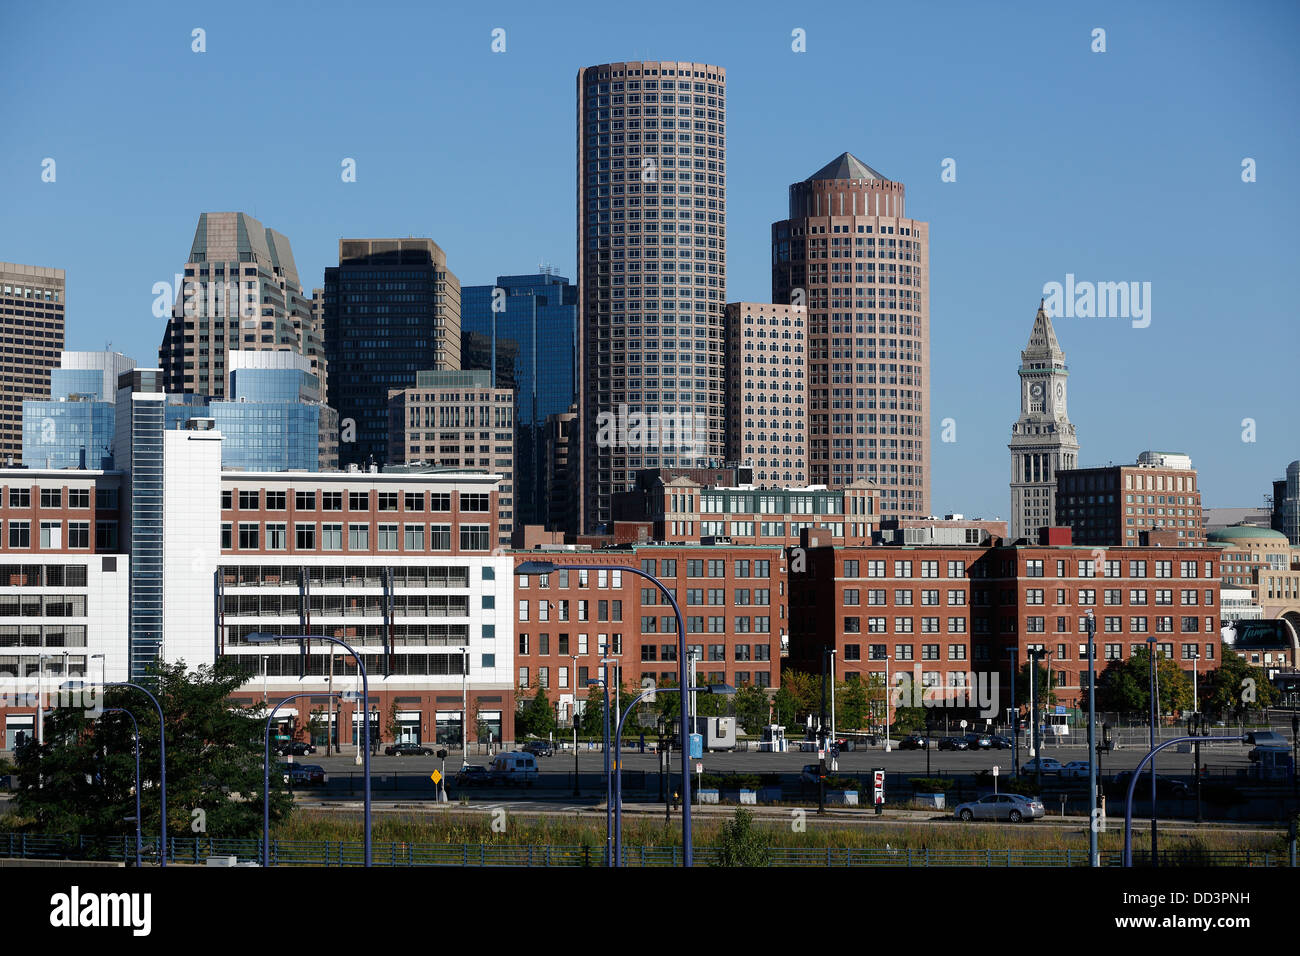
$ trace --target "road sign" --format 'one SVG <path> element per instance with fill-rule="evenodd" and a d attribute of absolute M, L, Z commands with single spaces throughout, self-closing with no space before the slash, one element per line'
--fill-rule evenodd
<path fill-rule="evenodd" d="M 960 727 L 964 730 L 968 725 L 967 720 L 963 719 L 959 723 Z"/>
<path fill-rule="evenodd" d="M 442 774 L 437 770 L 435 770 L 431 773 L 430 778 L 434 784 L 438 784 L 442 778 Z"/>
<path fill-rule="evenodd" d="M 290 741 L 290 736 L 286 734 L 278 734 L 274 735 L 274 739 L 278 741 Z"/>
<path fill-rule="evenodd" d="M 1066 707 L 1063 705 L 1056 705 L 1055 710 L 1055 714 L 1060 715 L 1066 714 Z"/>
<path fill-rule="evenodd" d="M 997 765 L 993 765 L 992 770 L 992 774 L 994 777 L 998 777 L 1000 773 L 1000 767 Z"/>
<path fill-rule="evenodd" d="M 703 769 L 703 765 L 701 761 L 696 764 L 696 770 L 697 774 L 701 774 Z"/>

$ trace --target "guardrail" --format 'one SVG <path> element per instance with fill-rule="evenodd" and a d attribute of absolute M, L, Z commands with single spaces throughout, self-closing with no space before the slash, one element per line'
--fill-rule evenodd
<path fill-rule="evenodd" d="M 1087 867 L 1087 849 L 1037 850 L 801 848 L 777 847 L 771 849 L 771 866 L 844 867 L 871 866 L 906 867 Z M 376 843 L 373 847 L 373 864 L 392 867 L 438 866 L 580 867 L 604 865 L 604 847 L 598 844 L 554 846 L 541 845 Z M 0 857 L 49 860 L 133 862 L 133 836 L 99 837 L 0 833 Z M 271 841 L 271 865 L 361 866 L 365 858 L 361 841 Z M 1287 853 L 1245 850 L 1172 850 L 1159 853 L 1160 866 L 1287 867 Z M 260 839 L 176 838 L 168 839 L 169 861 L 202 865 L 209 856 L 233 856 L 247 860 L 260 860 Z M 628 866 L 680 866 L 681 847 L 624 847 L 624 863 Z M 694 851 L 697 866 L 716 863 L 718 850 L 703 845 Z M 1122 866 L 1122 850 L 1102 851 L 1102 866 Z M 1149 866 L 1150 854 L 1134 850 L 1134 865 Z M 156 846 L 149 846 L 144 859 L 156 863 Z"/>

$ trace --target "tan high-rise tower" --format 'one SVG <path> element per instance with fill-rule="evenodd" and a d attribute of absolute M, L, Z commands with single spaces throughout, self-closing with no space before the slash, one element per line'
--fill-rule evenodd
<path fill-rule="evenodd" d="M 789 189 L 789 219 L 773 223 L 773 302 L 806 305 L 808 328 L 808 469 L 811 482 L 838 488 L 864 478 L 879 486 L 881 517 L 917 517 L 929 513 L 929 351 L 928 224 L 905 217 L 904 184 L 889 180 L 847 152 Z"/>
<path fill-rule="evenodd" d="M 24 400 L 50 399 L 50 371 L 58 367 L 65 340 L 66 287 L 64 270 L 60 269 L 0 262 L 0 466 L 12 455 L 14 465 L 22 463 L 23 433 L 22 418 Z"/>
<path fill-rule="evenodd" d="M 704 464 L 724 458 L 725 395 L 724 350 L 726 171 L 726 76 L 720 66 L 678 61 L 644 61 L 607 64 L 579 69 L 577 80 L 578 132 L 578 339 L 577 384 L 581 433 L 581 524 L 589 531 L 611 520 L 611 494 L 630 488 L 637 469 Z"/>
<path fill-rule="evenodd" d="M 253 351 L 290 350 L 311 358 L 323 384 L 323 340 L 309 300 L 304 296 L 288 238 L 242 212 L 201 213 L 174 307 L 158 352 L 164 390 L 170 393 L 191 393 L 220 399 L 225 397 L 228 376 L 227 353 L 232 350 Z"/>

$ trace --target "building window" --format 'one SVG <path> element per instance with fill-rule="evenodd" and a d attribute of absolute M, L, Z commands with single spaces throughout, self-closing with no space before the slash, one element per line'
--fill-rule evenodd
<path fill-rule="evenodd" d="M 478 493 L 460 493 L 459 498 L 461 513 L 487 513 L 489 509 L 490 494 Z"/>
<path fill-rule="evenodd" d="M 311 551 L 315 549 L 315 524 L 295 524 L 295 549 L 301 551 Z"/>
<path fill-rule="evenodd" d="M 68 526 L 68 546 L 72 549 L 90 549 L 90 522 L 69 521 Z"/>
<path fill-rule="evenodd" d="M 239 548 L 242 550 L 257 550 L 259 546 L 259 525 L 255 523 L 240 523 L 239 528 Z"/>
<path fill-rule="evenodd" d="M 408 524 L 404 526 L 405 550 L 409 552 L 420 552 L 424 550 L 424 526 L 416 524 Z"/>
<path fill-rule="evenodd" d="M 399 537 L 397 524 L 379 524 L 377 527 L 377 541 L 379 550 L 385 550 L 394 551 L 398 549 L 398 541 Z"/>
<path fill-rule="evenodd" d="M 462 525 L 460 529 L 460 548 L 464 551 L 485 551 L 491 548 L 489 525 Z"/>
<path fill-rule="evenodd" d="M 321 525 L 321 546 L 324 551 L 341 551 L 343 547 L 343 525 L 339 523 L 329 523 Z"/>
<path fill-rule="evenodd" d="M 287 547 L 287 525 L 284 523 L 268 523 L 266 526 L 266 546 L 268 550 L 285 550 Z"/>
<path fill-rule="evenodd" d="M 286 510 L 287 493 L 283 491 L 266 491 L 266 510 L 271 511 L 281 511 Z"/>

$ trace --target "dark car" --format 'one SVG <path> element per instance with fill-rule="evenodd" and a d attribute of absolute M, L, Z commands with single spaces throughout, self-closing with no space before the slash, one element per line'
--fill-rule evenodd
<path fill-rule="evenodd" d="M 420 756 L 433 756 L 434 752 L 433 748 L 423 745 L 414 743 L 400 743 L 387 746 L 384 751 L 386 756 L 407 756 L 411 755 Z"/>
<path fill-rule="evenodd" d="M 459 786 L 492 786 L 491 776 L 486 767 L 479 765 L 469 765 L 462 768 L 454 777 L 454 783 Z"/>
<path fill-rule="evenodd" d="M 956 751 L 963 751 L 969 749 L 969 745 L 966 739 L 958 737 L 945 737 L 938 740 L 937 749 L 941 751 L 947 750 Z"/>
<path fill-rule="evenodd" d="M 1000 750 L 1013 748 L 1013 740 L 1005 735 L 997 734 L 989 735 L 990 744 L 990 748 Z"/>
<path fill-rule="evenodd" d="M 308 742 L 300 741 L 283 742 L 275 748 L 275 752 L 281 756 L 299 756 L 310 755 L 316 753 L 316 748 Z"/>
<path fill-rule="evenodd" d="M 278 766 L 284 783 L 293 786 L 311 786 L 311 774 L 303 765 L 283 763 Z"/>
<path fill-rule="evenodd" d="M 1190 796 L 1191 788 L 1184 781 L 1157 775 L 1156 780 L 1156 794 L 1158 799 L 1183 798 Z M 1124 771 L 1115 775 L 1109 785 L 1105 788 L 1108 794 L 1121 798 L 1127 794 L 1133 771 Z M 1150 791 L 1150 773 L 1144 771 L 1139 778 L 1134 794 L 1137 799 L 1149 799 Z"/>
<path fill-rule="evenodd" d="M 974 732 L 965 734 L 963 738 L 967 743 L 970 749 L 977 749 L 986 750 L 992 748 L 992 739 L 989 734 Z"/>
<path fill-rule="evenodd" d="M 303 765 L 298 765 L 300 770 L 307 774 L 308 779 L 307 782 L 310 786 L 325 786 L 327 782 L 327 775 L 323 767 L 316 765 L 301 764 Z"/>
<path fill-rule="evenodd" d="M 530 753 L 537 757 L 549 757 L 554 755 L 554 750 L 552 746 L 548 741 L 530 741 L 522 747 L 523 752 Z"/>
<path fill-rule="evenodd" d="M 899 741 L 898 750 L 923 750 L 928 748 L 929 743 L 928 739 L 920 735 L 912 734 Z"/>

